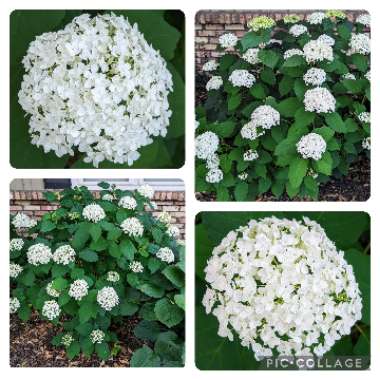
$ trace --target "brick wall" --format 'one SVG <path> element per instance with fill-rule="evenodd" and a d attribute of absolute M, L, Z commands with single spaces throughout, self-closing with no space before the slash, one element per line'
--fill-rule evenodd
<path fill-rule="evenodd" d="M 297 10 L 230 10 L 226 11 L 222 10 L 205 10 L 197 13 L 195 19 L 195 50 L 196 70 L 199 71 L 203 64 L 211 58 L 219 57 L 220 53 L 216 51 L 219 36 L 225 33 L 230 32 L 235 34 L 240 38 L 248 31 L 247 22 L 254 17 L 261 15 L 266 15 L 276 19 L 280 19 L 287 14 L 298 14 L 303 18 L 309 13 L 315 11 Z M 353 18 L 358 14 L 365 12 L 361 10 L 350 11 L 346 10 L 349 19 Z"/>
<path fill-rule="evenodd" d="M 58 205 L 49 203 L 44 199 L 43 192 L 39 191 L 10 191 L 10 211 L 13 215 L 18 212 L 23 212 L 38 219 L 45 213 L 56 209 Z M 162 211 L 166 211 L 172 215 L 172 224 L 175 224 L 180 230 L 181 234 L 181 238 L 184 238 L 185 230 L 185 193 L 178 191 L 156 191 L 153 200 L 158 205 L 157 210 L 153 212 L 153 215 L 157 215 Z M 99 192 L 95 191 L 95 196 L 99 198 Z"/>

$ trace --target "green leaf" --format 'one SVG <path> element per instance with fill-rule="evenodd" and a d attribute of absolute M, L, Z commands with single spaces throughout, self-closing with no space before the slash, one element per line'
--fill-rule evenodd
<path fill-rule="evenodd" d="M 172 303 L 168 298 L 164 298 L 156 302 L 154 310 L 158 320 L 165 325 L 170 328 L 177 325 L 182 321 L 184 317 L 184 313 L 182 309 L 178 307 L 175 303 Z"/>
<path fill-rule="evenodd" d="M 237 184 L 234 190 L 234 194 L 236 202 L 237 201 L 243 201 L 247 200 L 248 190 L 248 184 L 244 182 L 241 182 Z"/>
<path fill-rule="evenodd" d="M 289 168 L 289 180 L 292 187 L 297 188 L 301 185 L 305 176 L 307 172 L 308 166 L 308 161 L 304 159 L 299 157 L 295 157 L 291 162 Z"/>
<path fill-rule="evenodd" d="M 321 173 L 330 176 L 332 172 L 332 168 L 333 162 L 331 155 L 327 150 L 323 155 L 321 159 L 313 162 L 313 166 L 318 173 Z"/>
<path fill-rule="evenodd" d="M 163 297 L 165 292 L 164 289 L 152 284 L 146 283 L 145 283 L 141 285 L 137 288 L 145 294 L 153 298 L 159 298 Z"/>
<path fill-rule="evenodd" d="M 84 302 L 80 305 L 79 309 L 78 314 L 79 312 L 79 317 L 80 323 L 84 323 L 91 319 L 95 317 L 97 313 L 97 306 L 95 303 L 89 302 Z"/>
<path fill-rule="evenodd" d="M 165 268 L 162 272 L 162 273 L 170 282 L 176 286 L 176 287 L 181 288 L 184 286 L 185 282 L 184 273 L 177 266 L 171 265 Z"/>
<path fill-rule="evenodd" d="M 80 344 L 77 342 L 75 341 L 70 344 L 66 351 L 67 355 L 70 360 L 74 359 L 78 354 L 79 356 L 80 350 Z"/>
<path fill-rule="evenodd" d="M 309 196 L 315 199 L 318 197 L 319 187 L 317 182 L 314 178 L 310 176 L 306 176 L 304 179 L 304 184 L 306 189 Z"/>
<path fill-rule="evenodd" d="M 168 331 L 159 334 L 157 338 L 156 342 L 154 346 L 154 351 L 163 359 L 168 361 L 172 361 L 181 363 L 182 359 L 183 349 L 182 345 L 177 343 L 177 335 L 172 331 Z"/>
<path fill-rule="evenodd" d="M 296 67 L 306 65 L 306 62 L 303 56 L 297 55 L 293 55 L 284 61 L 283 67 Z"/>
<path fill-rule="evenodd" d="M 354 54 L 351 56 L 353 64 L 357 67 L 358 70 L 362 72 L 366 72 L 368 69 L 368 59 L 366 56 L 359 54 Z"/>
<path fill-rule="evenodd" d="M 136 350 L 133 354 L 130 363 L 131 367 L 159 367 L 161 362 L 161 361 L 158 355 L 154 353 L 152 349 L 145 345 L 143 347 Z"/>
<path fill-rule="evenodd" d="M 251 95 L 255 98 L 260 99 L 265 99 L 266 95 L 266 91 L 264 86 L 260 83 L 255 83 L 250 89 L 249 91 Z"/>
<path fill-rule="evenodd" d="M 162 331 L 162 329 L 159 323 L 155 321 L 149 321 L 143 320 L 138 323 L 138 325 L 133 329 L 134 334 L 138 339 L 147 340 L 154 342 Z"/>
<path fill-rule="evenodd" d="M 42 220 L 41 225 L 40 231 L 44 233 L 49 232 L 55 229 L 56 227 L 56 226 L 52 221 L 48 220 Z"/>
<path fill-rule="evenodd" d="M 321 135 L 326 142 L 330 141 L 334 134 L 335 133 L 333 129 L 326 127 L 321 127 L 313 130 L 313 132 L 318 134 Z"/>
<path fill-rule="evenodd" d="M 125 316 L 130 316 L 134 315 L 137 311 L 139 307 L 134 303 L 124 300 L 120 305 L 120 315 Z"/>
<path fill-rule="evenodd" d="M 95 252 L 89 249 L 85 249 L 85 250 L 79 252 L 78 256 L 83 260 L 89 262 L 94 262 L 98 261 L 98 254 Z"/>
<path fill-rule="evenodd" d="M 286 95 L 293 89 L 294 79 L 294 78 L 284 75 L 284 76 L 280 82 L 279 85 L 279 90 L 281 97 Z"/>
<path fill-rule="evenodd" d="M 89 230 L 89 232 L 93 240 L 94 241 L 96 242 L 99 238 L 101 235 L 102 231 L 100 225 L 96 224 L 92 224 Z"/>
<path fill-rule="evenodd" d="M 266 67 L 261 71 L 260 76 L 260 78 L 266 83 L 272 85 L 274 85 L 276 82 L 276 77 L 274 73 L 270 68 Z"/>
<path fill-rule="evenodd" d="M 132 261 L 134 260 L 134 255 L 136 251 L 136 249 L 133 243 L 129 240 L 124 240 L 120 243 L 119 248 L 121 252 L 127 260 Z"/>
<path fill-rule="evenodd" d="M 56 278 L 52 283 L 52 287 L 56 290 L 60 291 L 64 290 L 67 286 L 68 285 L 68 281 L 66 279 L 62 278 Z"/>
<path fill-rule="evenodd" d="M 341 24 L 337 26 L 337 30 L 339 35 L 345 40 L 349 40 L 351 36 L 351 31 L 346 24 Z"/>
<path fill-rule="evenodd" d="M 272 50 L 267 50 L 261 49 L 259 52 L 258 56 L 261 61 L 264 65 L 269 67 L 273 69 L 277 64 L 280 58 L 279 54 Z"/>
<path fill-rule="evenodd" d="M 105 342 L 101 342 L 103 343 L 99 343 L 95 344 L 95 351 L 98 356 L 101 360 L 106 360 L 110 358 L 111 354 L 108 344 Z"/>
<path fill-rule="evenodd" d="M 341 117 L 338 113 L 334 112 L 335 113 L 329 113 L 325 115 L 325 120 L 328 126 L 335 131 L 339 133 L 346 133 L 346 126 Z"/>
<path fill-rule="evenodd" d="M 233 134 L 235 127 L 235 123 L 232 121 L 228 120 L 220 123 L 216 123 L 209 125 L 209 130 L 217 134 L 218 136 L 223 137 L 229 137 Z"/>
<path fill-rule="evenodd" d="M 18 316 L 21 320 L 25 322 L 28 321 L 31 315 L 31 310 L 27 305 L 23 304 L 22 304 L 19 309 L 18 312 Z"/>
<path fill-rule="evenodd" d="M 308 126 L 313 123 L 315 118 L 315 114 L 311 112 L 306 111 L 302 108 L 301 108 L 297 110 L 295 114 L 295 120 L 298 126 L 302 126 L 304 127 Z"/>
<path fill-rule="evenodd" d="M 24 270 L 18 277 L 18 281 L 26 286 L 30 286 L 29 287 L 33 285 L 35 278 L 35 276 L 32 270 L 28 269 L 30 270 Z"/>
<path fill-rule="evenodd" d="M 241 100 L 241 95 L 238 93 L 236 93 L 231 96 L 228 97 L 228 111 L 231 112 L 238 108 L 240 104 L 242 99 Z"/>
<path fill-rule="evenodd" d="M 82 249 L 88 240 L 90 236 L 89 232 L 89 228 L 86 222 L 79 225 L 79 226 L 73 237 L 72 244 L 73 248 L 77 250 Z"/>
<path fill-rule="evenodd" d="M 291 117 L 295 116 L 296 111 L 300 108 L 304 106 L 302 104 L 297 98 L 293 97 L 291 97 L 282 101 L 278 104 L 277 109 L 280 113 L 283 116 L 287 117 Z"/>

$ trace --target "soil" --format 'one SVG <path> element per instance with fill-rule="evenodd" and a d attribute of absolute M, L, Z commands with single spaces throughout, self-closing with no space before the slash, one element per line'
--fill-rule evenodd
<path fill-rule="evenodd" d="M 51 343 L 52 338 L 61 331 L 60 328 L 46 321 L 39 319 L 38 315 L 34 315 L 28 322 L 22 322 L 17 316 L 11 315 L 10 320 L 10 366 L 13 367 L 129 367 L 130 359 L 133 352 L 147 342 L 137 339 L 133 333 L 133 329 L 139 321 L 137 318 L 126 318 L 122 328 L 115 325 L 113 330 L 117 332 L 120 341 L 118 344 L 119 350 L 118 354 L 106 361 L 99 360 L 95 354 L 91 358 L 87 358 L 82 355 L 78 356 L 71 360 L 67 358 L 65 351 L 62 347 L 54 347 Z"/>

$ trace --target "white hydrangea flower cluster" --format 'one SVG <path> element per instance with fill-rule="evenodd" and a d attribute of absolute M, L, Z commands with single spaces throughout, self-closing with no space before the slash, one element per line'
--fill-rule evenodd
<path fill-rule="evenodd" d="M 217 60 L 210 60 L 203 65 L 202 70 L 207 72 L 212 71 L 218 70 L 217 69 L 220 64 L 215 61 Z"/>
<path fill-rule="evenodd" d="M 346 73 L 341 77 L 344 79 L 352 80 L 356 80 L 356 78 L 354 74 L 350 73 Z"/>
<path fill-rule="evenodd" d="M 346 54 L 348 55 L 357 54 L 365 55 L 369 55 L 371 51 L 370 44 L 370 39 L 368 35 L 364 33 L 357 33 L 359 34 L 351 33 L 351 38 L 349 42 L 349 49 Z"/>
<path fill-rule="evenodd" d="M 84 297 L 88 295 L 88 292 L 89 286 L 86 280 L 82 279 L 76 279 L 70 286 L 68 294 L 71 297 L 78 301 L 79 301 Z"/>
<path fill-rule="evenodd" d="M 260 59 L 258 56 L 260 49 L 256 48 L 249 48 L 242 56 L 243 60 L 244 60 L 253 65 L 260 63 Z"/>
<path fill-rule="evenodd" d="M 154 191 L 155 192 L 152 186 L 145 184 L 146 185 L 142 185 L 137 188 L 137 192 L 142 196 L 149 199 L 152 199 L 154 195 Z"/>
<path fill-rule="evenodd" d="M 108 193 L 109 194 L 105 194 L 102 196 L 102 200 L 112 202 L 114 200 L 114 196 L 113 195 Z"/>
<path fill-rule="evenodd" d="M 138 149 L 152 143 L 155 136 L 166 136 L 170 117 L 172 113 L 169 108 L 168 96 L 173 86 L 172 77 L 163 58 L 146 40 L 136 24 L 132 26 L 126 18 L 112 14 L 98 15 L 92 19 L 88 13 L 77 17 L 62 30 L 40 35 L 30 44 L 27 53 L 22 62 L 26 71 L 19 94 L 19 102 L 24 110 L 30 115 L 29 130 L 33 145 L 42 146 L 45 152 L 53 151 L 59 157 L 66 154 L 73 155 L 76 149 L 86 154 L 84 161 L 90 163 L 97 167 L 99 163 L 105 160 L 117 163 L 132 165 L 140 156 Z"/>
<path fill-rule="evenodd" d="M 371 71 L 370 70 L 363 76 L 369 81 L 371 81 Z"/>
<path fill-rule="evenodd" d="M 305 83 L 309 85 L 318 86 L 322 85 L 326 80 L 326 73 L 323 69 L 315 68 L 309 68 L 303 77 Z"/>
<path fill-rule="evenodd" d="M 168 247 L 162 247 L 164 248 L 160 248 L 156 253 L 156 257 L 160 259 L 161 261 L 165 262 L 170 263 L 174 262 L 175 258 L 173 251 Z"/>
<path fill-rule="evenodd" d="M 23 239 L 19 238 L 13 238 L 10 242 L 10 251 L 19 251 L 23 249 L 24 243 Z"/>
<path fill-rule="evenodd" d="M 140 220 L 135 217 L 131 217 L 126 219 L 122 222 L 120 226 L 125 234 L 135 237 L 140 237 L 142 236 L 144 231 L 144 227 Z"/>
<path fill-rule="evenodd" d="M 219 146 L 219 138 L 215 133 L 210 131 L 207 131 L 202 134 L 197 136 L 195 141 L 195 145 L 196 155 L 199 159 L 203 159 L 205 160 L 216 152 Z"/>
<path fill-rule="evenodd" d="M 31 228 L 37 225 L 37 221 L 33 219 L 26 214 L 22 213 L 17 213 L 12 220 L 12 223 L 15 228 Z"/>
<path fill-rule="evenodd" d="M 211 183 L 218 183 L 223 180 L 224 175 L 222 170 L 218 168 L 211 168 L 207 173 L 205 178 L 206 182 Z"/>
<path fill-rule="evenodd" d="M 74 249 L 69 245 L 62 245 L 55 250 L 52 257 L 53 261 L 58 264 L 67 265 L 73 262 L 75 262 L 76 253 Z"/>
<path fill-rule="evenodd" d="M 10 313 L 13 314 L 17 312 L 21 305 L 20 302 L 17 297 L 11 297 L 9 303 Z"/>
<path fill-rule="evenodd" d="M 58 298 L 60 296 L 60 292 L 53 287 L 53 281 L 52 281 L 48 283 L 45 289 L 46 289 L 46 293 L 50 296 L 54 298 Z"/>
<path fill-rule="evenodd" d="M 120 276 L 118 272 L 114 271 L 110 271 L 108 272 L 107 273 L 107 281 L 112 282 L 118 282 L 120 280 Z"/>
<path fill-rule="evenodd" d="M 61 313 L 61 309 L 58 303 L 54 300 L 48 300 L 50 301 L 45 301 L 43 306 L 42 309 L 42 315 L 49 320 L 51 320 L 51 321 L 59 317 L 60 313 Z"/>
<path fill-rule="evenodd" d="M 142 273 L 144 270 L 144 268 L 140 261 L 134 261 L 129 264 L 129 268 L 132 272 L 137 273 Z"/>
<path fill-rule="evenodd" d="M 234 47 L 237 44 L 238 40 L 237 36 L 231 33 L 227 33 L 222 35 L 219 37 L 219 43 L 221 46 L 221 47 L 226 49 Z"/>
<path fill-rule="evenodd" d="M 336 105 L 336 101 L 334 97 L 328 89 L 320 87 L 316 87 L 305 92 L 304 99 L 305 110 L 310 112 L 323 113 L 327 113 L 334 112 Z"/>
<path fill-rule="evenodd" d="M 29 247 L 27 251 L 27 259 L 29 264 L 36 266 L 49 263 L 52 258 L 52 253 L 50 248 L 44 244 L 42 243 L 38 243 Z"/>
<path fill-rule="evenodd" d="M 23 267 L 18 264 L 10 262 L 9 269 L 10 277 L 15 279 L 16 278 L 20 275 L 23 270 Z"/>
<path fill-rule="evenodd" d="M 272 356 L 276 353 L 287 356 L 322 356 L 343 336 L 349 334 L 354 323 L 361 319 L 362 301 L 359 288 L 355 278 L 352 266 L 345 261 L 343 252 L 337 250 L 335 245 L 327 236 L 323 228 L 317 223 L 307 218 L 300 221 L 270 217 L 259 220 L 252 220 L 246 225 L 228 233 L 219 246 L 215 247 L 205 269 L 205 278 L 208 285 L 202 302 L 207 314 L 212 313 L 217 319 L 219 323 L 218 335 L 233 340 L 236 335 L 242 346 L 249 348 L 253 351 L 257 360 L 262 360 L 266 356 Z"/>
<path fill-rule="evenodd" d="M 314 12 L 308 15 L 307 15 L 306 19 L 310 24 L 315 25 L 322 24 L 323 21 L 326 17 L 325 13 L 321 12 Z"/>
<path fill-rule="evenodd" d="M 237 69 L 232 72 L 229 77 L 229 81 L 236 87 L 245 87 L 250 88 L 255 82 L 256 81 L 255 76 L 248 71 L 243 69 Z"/>
<path fill-rule="evenodd" d="M 123 208 L 131 210 L 133 210 L 137 207 L 137 203 L 135 199 L 133 197 L 129 196 L 123 196 L 119 201 L 118 205 Z"/>
<path fill-rule="evenodd" d="M 68 347 L 74 342 L 74 338 L 73 337 L 70 333 L 65 333 L 61 338 L 61 344 L 67 348 Z"/>
<path fill-rule="evenodd" d="M 107 311 L 109 311 L 119 304 L 119 299 L 118 295 L 113 287 L 104 287 L 98 291 L 97 296 L 97 301 L 100 306 Z"/>
<path fill-rule="evenodd" d="M 335 39 L 330 36 L 326 34 L 321 34 L 317 39 L 317 41 L 321 41 L 320 42 L 329 46 L 334 46 L 335 44 Z"/>
<path fill-rule="evenodd" d="M 93 330 L 90 335 L 90 338 L 93 344 L 99 344 L 103 342 L 105 338 L 105 334 L 102 330 L 98 329 L 94 330 Z"/>
<path fill-rule="evenodd" d="M 286 60 L 293 56 L 297 55 L 300 56 L 304 56 L 304 55 L 303 51 L 299 49 L 293 48 L 294 49 L 289 49 L 284 52 L 284 59 Z"/>
<path fill-rule="evenodd" d="M 364 25 L 364 26 L 369 28 L 371 24 L 371 18 L 370 14 L 362 14 L 358 16 L 355 21 L 356 21 L 356 23 Z"/>
<path fill-rule="evenodd" d="M 240 132 L 241 136 L 244 138 L 252 141 L 256 139 L 264 134 L 265 133 L 261 131 L 259 132 L 255 122 L 252 120 L 251 120 L 243 126 Z"/>
<path fill-rule="evenodd" d="M 326 60 L 329 61 L 333 61 L 334 57 L 333 56 L 333 50 L 331 46 L 326 43 L 322 40 L 312 40 L 308 42 L 304 45 L 303 50 L 305 58 L 308 63 L 313 63 L 322 61 Z"/>
<path fill-rule="evenodd" d="M 168 211 L 164 211 L 160 213 L 157 218 L 158 221 L 166 225 L 170 225 L 172 219 L 170 213 L 166 212 Z"/>
<path fill-rule="evenodd" d="M 358 119 L 363 123 L 370 123 L 370 113 L 368 112 L 362 112 L 358 115 Z"/>
<path fill-rule="evenodd" d="M 206 84 L 206 89 L 207 91 L 214 90 L 219 90 L 223 85 L 223 80 L 221 76 L 212 76 Z"/>
<path fill-rule="evenodd" d="M 248 178 L 248 174 L 247 172 L 243 172 L 239 174 L 238 173 L 238 178 L 243 181 L 244 181 Z"/>
<path fill-rule="evenodd" d="M 369 137 L 367 137 L 363 139 L 362 144 L 363 149 L 370 150 L 371 150 L 371 138 Z"/>
<path fill-rule="evenodd" d="M 174 225 L 170 225 L 169 227 L 168 225 L 167 231 L 168 235 L 173 238 L 177 238 L 180 234 L 180 231 L 178 227 Z"/>
<path fill-rule="evenodd" d="M 267 105 L 261 105 L 254 110 L 251 115 L 251 119 L 255 128 L 260 127 L 264 129 L 271 129 L 272 127 L 280 124 L 280 113 L 271 106 Z"/>
<path fill-rule="evenodd" d="M 93 203 L 84 207 L 83 211 L 82 212 L 82 216 L 87 220 L 91 222 L 96 223 L 100 221 L 106 217 L 106 216 L 105 212 L 101 206 L 95 203 Z"/>
<path fill-rule="evenodd" d="M 296 25 L 292 25 L 289 30 L 289 34 L 290 34 L 295 37 L 298 37 L 303 34 L 308 32 L 308 28 L 304 25 L 300 24 L 294 24 Z"/>
<path fill-rule="evenodd" d="M 259 155 L 257 151 L 252 149 L 247 150 L 249 151 L 244 152 L 243 157 L 244 161 L 253 161 L 258 159 L 259 157 Z"/>
<path fill-rule="evenodd" d="M 316 133 L 309 133 L 309 134 L 302 136 L 300 140 L 296 143 L 297 150 L 301 155 L 305 159 L 312 159 L 317 161 L 321 159 L 323 154 L 326 150 L 326 143 L 322 136 Z"/>

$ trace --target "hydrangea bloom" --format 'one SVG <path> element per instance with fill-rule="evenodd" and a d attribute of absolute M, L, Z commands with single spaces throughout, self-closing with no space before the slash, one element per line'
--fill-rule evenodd
<path fill-rule="evenodd" d="M 243 157 L 244 161 L 251 161 L 255 160 L 259 158 L 259 155 L 257 151 L 255 150 L 249 149 L 248 151 L 244 152 Z"/>
<path fill-rule="evenodd" d="M 329 10 L 325 13 L 327 17 L 332 18 L 341 19 L 345 19 L 347 17 L 345 13 L 343 11 L 339 10 Z"/>
<path fill-rule="evenodd" d="M 303 34 L 308 32 L 308 31 L 307 27 L 301 24 L 296 24 L 292 26 L 291 26 L 289 30 L 289 34 L 294 35 L 292 36 L 297 37 Z"/>
<path fill-rule="evenodd" d="M 154 195 L 154 189 L 150 185 L 144 184 L 146 185 L 140 185 L 142 186 L 138 187 L 137 192 L 144 197 L 149 198 L 147 199 L 152 199 Z"/>
<path fill-rule="evenodd" d="M 29 247 L 27 251 L 27 259 L 29 264 L 36 266 L 49 263 L 52 258 L 52 253 L 50 248 L 44 244 L 42 243 L 38 243 Z"/>
<path fill-rule="evenodd" d="M 157 218 L 160 222 L 166 225 L 169 225 L 171 222 L 171 214 L 166 211 L 164 211 L 160 213 Z"/>
<path fill-rule="evenodd" d="M 370 54 L 371 49 L 370 48 L 370 39 L 368 35 L 363 33 L 357 33 L 359 34 L 351 33 L 351 38 L 349 42 L 349 50 L 347 51 L 347 55 L 358 54 L 366 55 Z"/>
<path fill-rule="evenodd" d="M 71 297 L 78 301 L 80 301 L 83 297 L 87 296 L 88 292 L 89 286 L 86 280 L 82 279 L 78 279 L 73 282 L 70 286 L 68 294 Z"/>
<path fill-rule="evenodd" d="M 214 60 L 210 60 L 203 65 L 202 70 L 205 71 L 214 71 L 218 68 L 219 64 Z"/>
<path fill-rule="evenodd" d="M 370 70 L 363 76 L 369 81 L 371 81 L 371 71 Z"/>
<path fill-rule="evenodd" d="M 271 129 L 272 127 L 280 124 L 280 113 L 272 107 L 268 105 L 263 105 L 258 107 L 253 111 L 251 115 L 251 119 L 254 125 L 254 126 L 263 128 L 264 129 Z"/>
<path fill-rule="evenodd" d="M 318 86 L 322 85 L 326 80 L 326 73 L 323 69 L 315 68 L 311 68 L 304 74 L 303 78 L 305 83 L 309 85 Z"/>
<path fill-rule="evenodd" d="M 103 342 L 105 338 L 105 334 L 102 330 L 96 329 L 97 330 L 93 330 L 90 335 L 90 338 L 93 344 L 99 344 Z"/>
<path fill-rule="evenodd" d="M 96 223 L 105 218 L 106 216 L 105 212 L 101 206 L 97 204 L 93 203 L 93 204 L 88 205 L 83 209 L 82 214 L 82 215 L 85 219 L 94 223 Z"/>
<path fill-rule="evenodd" d="M 245 87 L 250 88 L 254 84 L 256 80 L 253 74 L 250 73 L 246 70 L 241 69 L 237 69 L 232 72 L 229 77 L 229 81 L 236 87 Z"/>
<path fill-rule="evenodd" d="M 317 87 L 306 91 L 304 96 L 304 100 L 305 110 L 311 112 L 324 113 L 335 112 L 336 101 L 334 97 L 327 88 Z"/>
<path fill-rule="evenodd" d="M 237 44 L 238 40 L 237 36 L 231 33 L 227 33 L 222 35 L 219 37 L 219 43 L 221 46 L 221 47 L 225 48 L 225 49 L 234 47 Z"/>
<path fill-rule="evenodd" d="M 119 299 L 118 295 L 113 287 L 104 287 L 98 291 L 97 296 L 97 301 L 100 306 L 107 311 L 109 311 L 119 304 Z"/>
<path fill-rule="evenodd" d="M 366 27 L 370 27 L 371 21 L 371 19 L 370 14 L 362 14 L 358 16 L 355 21 L 356 21 L 356 23 L 364 25 Z"/>
<path fill-rule="evenodd" d="M 317 39 L 317 41 L 321 41 L 320 42 L 329 46 L 334 46 L 335 44 L 335 39 L 330 36 L 326 34 L 321 34 Z"/>
<path fill-rule="evenodd" d="M 16 279 L 23 270 L 22 266 L 21 266 L 18 264 L 14 263 L 10 263 L 9 268 L 10 277 Z"/>
<path fill-rule="evenodd" d="M 259 220 L 252 220 L 246 225 L 228 233 L 219 245 L 215 247 L 205 269 L 205 278 L 208 285 L 202 302 L 207 313 L 212 313 L 217 319 L 219 324 L 218 335 L 233 340 L 236 336 L 242 346 L 250 348 L 258 361 L 265 356 L 282 355 L 308 356 L 312 355 L 321 356 L 329 350 L 338 339 L 350 333 L 355 322 L 361 319 L 362 302 L 359 288 L 355 278 L 352 266 L 345 261 L 343 252 L 336 249 L 335 245 L 327 236 L 323 228 L 317 223 L 306 218 L 300 221 L 270 217 Z"/>
<path fill-rule="evenodd" d="M 219 146 L 219 137 L 214 133 L 210 131 L 207 131 L 202 134 L 197 136 L 195 141 L 195 145 L 196 155 L 199 159 L 206 159 L 211 155 L 215 153 Z"/>
<path fill-rule="evenodd" d="M 125 234 L 130 235 L 128 236 L 140 237 L 142 236 L 144 231 L 144 227 L 140 221 L 140 220 L 135 217 L 131 217 L 126 219 L 122 222 L 120 226 Z"/>
<path fill-rule="evenodd" d="M 251 121 L 245 124 L 242 128 L 240 132 L 241 136 L 244 138 L 252 141 L 256 139 L 260 136 L 263 135 L 263 132 L 259 132 L 255 122 Z"/>
<path fill-rule="evenodd" d="M 162 247 L 164 248 L 160 248 L 156 253 L 156 257 L 160 259 L 161 261 L 165 262 L 170 263 L 174 262 L 175 258 L 173 251 L 168 247 Z"/>
<path fill-rule="evenodd" d="M 305 58 L 308 63 L 312 63 L 321 61 L 325 60 L 329 61 L 333 61 L 333 50 L 331 46 L 327 44 L 322 40 L 311 40 L 304 45 L 303 50 Z"/>
<path fill-rule="evenodd" d="M 108 193 L 109 194 L 105 194 L 102 196 L 102 200 L 112 202 L 114 200 L 114 196 L 113 195 Z"/>
<path fill-rule="evenodd" d="M 362 144 L 363 149 L 370 150 L 371 148 L 371 138 L 369 137 L 365 137 L 367 138 L 363 139 Z"/>
<path fill-rule="evenodd" d="M 247 25 L 250 28 L 255 32 L 256 32 L 262 29 L 268 29 L 273 27 L 276 23 L 273 19 L 267 16 L 257 16 L 259 17 L 255 17 L 248 21 Z"/>
<path fill-rule="evenodd" d="M 140 261 L 134 261 L 129 264 L 129 268 L 132 272 L 137 273 L 142 273 L 144 270 L 144 268 Z"/>
<path fill-rule="evenodd" d="M 58 264 L 67 265 L 75 261 L 76 252 L 75 251 L 70 245 L 62 245 L 55 250 L 52 257 L 53 261 Z"/>
<path fill-rule="evenodd" d="M 17 297 L 12 297 L 14 298 L 10 298 L 9 305 L 11 315 L 12 314 L 16 313 L 20 307 L 20 302 Z"/>
<path fill-rule="evenodd" d="M 289 49 L 284 52 L 284 58 L 285 60 L 295 55 L 304 56 L 304 54 L 302 50 L 298 49 Z"/>
<path fill-rule="evenodd" d="M 212 76 L 206 84 L 206 90 L 208 91 L 212 90 L 216 90 L 220 89 L 223 85 L 223 80 L 221 76 Z"/>
<path fill-rule="evenodd" d="M 67 333 L 63 335 L 61 339 L 61 344 L 67 348 L 68 347 L 74 342 L 74 338 L 73 337 L 70 333 Z"/>
<path fill-rule="evenodd" d="M 347 73 L 342 76 L 344 78 L 342 79 L 356 80 L 356 78 L 354 74 L 350 73 Z"/>
<path fill-rule="evenodd" d="M 248 177 L 248 173 L 244 172 L 243 172 L 239 174 L 238 173 L 238 178 L 243 181 L 245 181 Z"/>
<path fill-rule="evenodd" d="M 60 296 L 60 292 L 53 287 L 53 281 L 52 281 L 48 283 L 46 287 L 46 293 L 50 296 L 54 298 L 56 298 Z"/>
<path fill-rule="evenodd" d="M 358 115 L 358 119 L 363 123 L 370 123 L 370 113 L 368 112 L 362 112 Z"/>
<path fill-rule="evenodd" d="M 24 244 L 24 243 L 23 239 L 19 238 L 15 238 L 10 241 L 10 251 L 19 251 L 23 248 Z"/>
<path fill-rule="evenodd" d="M 283 18 L 284 23 L 287 24 L 294 24 L 300 21 L 301 20 L 300 16 L 299 16 L 295 14 L 288 14 L 290 15 L 285 15 Z"/>
<path fill-rule="evenodd" d="M 15 228 L 31 228 L 37 225 L 37 221 L 31 218 L 26 214 L 22 213 L 17 213 L 12 220 L 12 223 Z"/>
<path fill-rule="evenodd" d="M 131 210 L 133 210 L 137 207 L 137 203 L 135 199 L 133 197 L 129 196 L 123 196 L 119 201 L 118 205 L 123 208 Z"/>
<path fill-rule="evenodd" d="M 220 159 L 218 155 L 215 153 L 207 157 L 206 164 L 207 169 L 213 169 L 218 168 L 220 163 Z"/>
<path fill-rule="evenodd" d="M 249 63 L 253 65 L 254 65 L 260 62 L 258 55 L 260 51 L 260 49 L 256 48 L 249 48 L 242 56 L 242 58 Z"/>
<path fill-rule="evenodd" d="M 316 133 L 309 133 L 309 134 L 302 136 L 300 140 L 296 143 L 297 150 L 301 155 L 304 159 L 312 159 L 317 161 L 321 159 L 323 154 L 326 150 L 326 143 L 322 136 Z"/>
<path fill-rule="evenodd" d="M 222 180 L 224 175 L 222 170 L 218 168 L 211 168 L 207 173 L 205 178 L 206 182 L 211 183 L 218 183 Z"/>
<path fill-rule="evenodd" d="M 50 301 L 45 301 L 42 308 L 42 315 L 49 320 L 53 320 L 59 317 L 60 313 L 61 313 L 61 309 L 58 303 L 54 300 L 48 300 Z"/>
<path fill-rule="evenodd" d="M 174 225 L 169 225 L 171 226 L 168 226 L 167 232 L 170 237 L 176 238 L 180 235 L 180 231 L 178 227 Z"/>
<path fill-rule="evenodd" d="M 314 12 L 314 13 L 307 15 L 306 19 L 309 23 L 313 25 L 322 24 L 323 21 L 326 17 L 325 13 L 321 12 Z"/>
<path fill-rule="evenodd" d="M 23 62 L 25 73 L 19 94 L 19 102 L 24 110 L 30 115 L 29 129 L 32 144 L 43 147 L 45 152 L 53 151 L 59 158 L 65 154 L 74 155 L 75 150 L 85 153 L 85 162 L 91 162 L 96 167 L 104 160 L 131 165 L 141 156 L 137 149 L 152 143 L 155 136 L 165 136 L 171 114 L 169 107 L 168 96 L 172 89 L 172 77 L 163 58 L 146 40 L 136 24 L 132 26 L 125 17 L 112 14 L 98 15 L 92 19 L 88 13 L 77 17 L 61 31 L 41 34 L 31 43 Z"/>
<path fill-rule="evenodd" d="M 107 273 L 107 281 L 112 282 L 118 282 L 120 280 L 120 276 L 118 272 L 114 271 L 110 271 L 108 272 Z"/>

